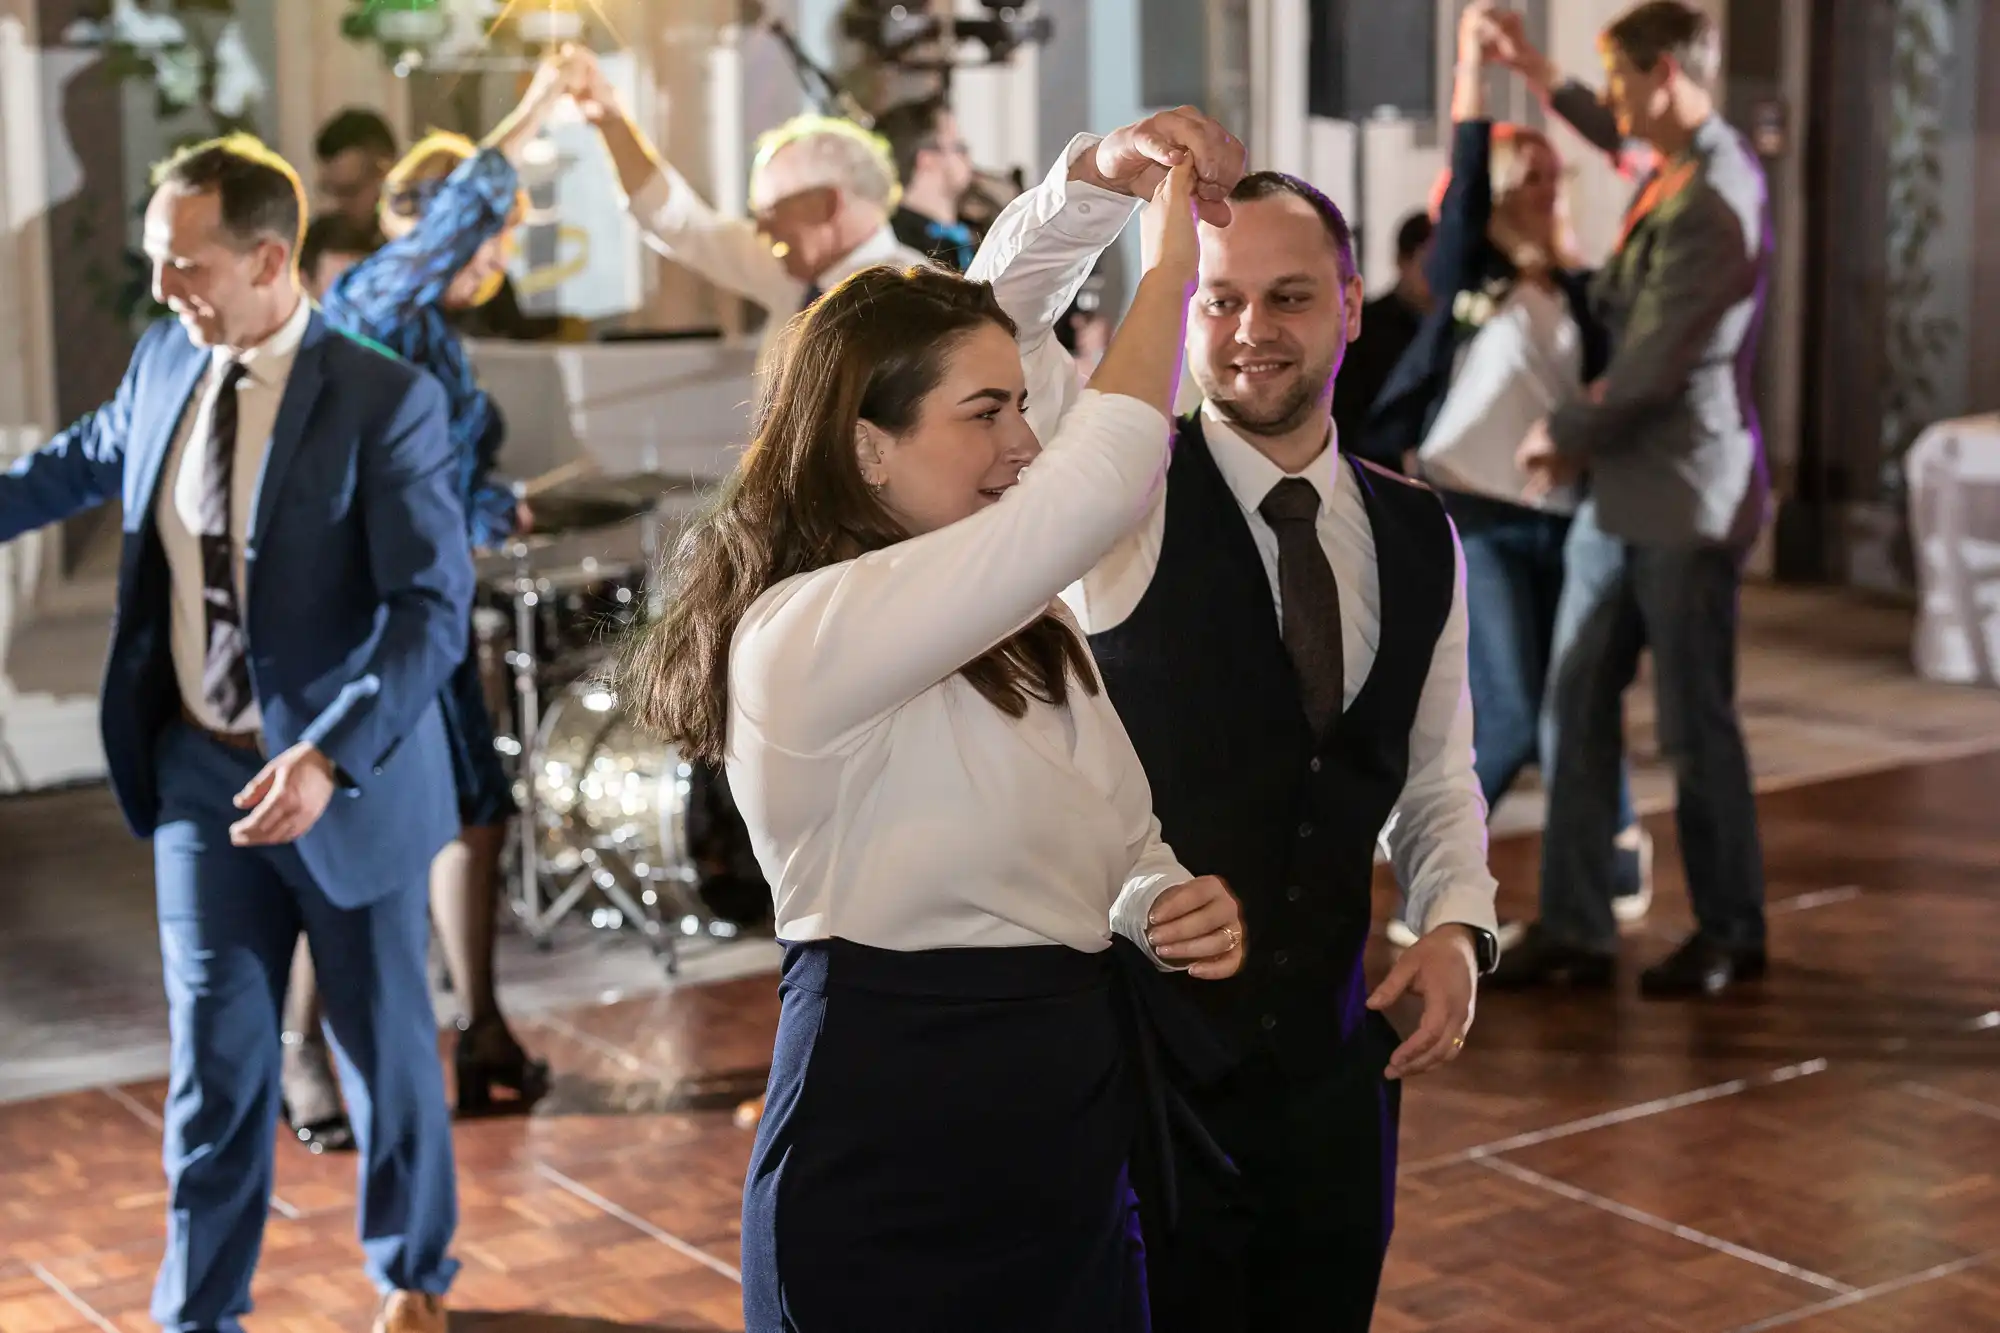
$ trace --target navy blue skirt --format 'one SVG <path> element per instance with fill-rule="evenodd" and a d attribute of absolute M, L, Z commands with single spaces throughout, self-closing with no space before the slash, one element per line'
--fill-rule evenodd
<path fill-rule="evenodd" d="M 1164 1065 L 1220 1059 L 1201 1032 L 1161 1033 L 1153 1005 L 1167 991 L 1137 948 L 1122 940 L 1097 955 L 1055 946 L 898 952 L 834 940 L 787 946 L 781 982 L 782 1008 L 765 1108 L 744 1190 L 742 1259 L 747 1333 L 1147 1333 L 1144 1250 L 1134 1188 L 1161 1188 L 1153 1163 L 1171 1163 L 1154 1145 L 1169 1124 L 1195 1129 L 1163 1081 Z"/>
<path fill-rule="evenodd" d="M 480 676 L 477 650 L 473 648 L 466 654 L 440 694 L 439 701 L 450 751 L 462 828 L 483 828 L 504 824 L 517 812 L 512 783 L 495 745 L 495 731 Z"/>

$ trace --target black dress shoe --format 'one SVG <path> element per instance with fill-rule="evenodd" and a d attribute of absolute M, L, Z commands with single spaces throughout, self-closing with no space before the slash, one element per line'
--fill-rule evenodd
<path fill-rule="evenodd" d="M 354 1150 L 356 1143 L 351 1125 L 344 1110 L 330 1117 L 303 1124 L 294 1119 L 290 1103 L 281 1101 L 282 1113 L 294 1137 L 310 1152 L 316 1155 L 332 1152 L 346 1152 Z"/>
<path fill-rule="evenodd" d="M 1504 990 L 1524 989 L 1564 982 L 1575 989 L 1608 989 L 1615 980 L 1616 959 L 1614 954 L 1584 949 L 1550 937 L 1538 922 L 1526 926 L 1518 942 L 1506 947 L 1494 972 L 1484 980 L 1487 987 Z"/>
<path fill-rule="evenodd" d="M 547 1061 L 530 1057 L 507 1029 L 504 1023 L 496 1020 L 469 1026 L 461 1020 L 459 1041 L 453 1056 L 458 1112 L 462 1116 L 487 1114 L 503 1108 L 493 1095 L 495 1088 L 514 1093 L 514 1101 L 505 1108 L 522 1113 L 547 1094 L 552 1084 Z"/>
<path fill-rule="evenodd" d="M 1691 936 L 1673 953 L 1641 974 L 1640 993 L 1647 998 L 1679 998 L 1720 995 L 1736 983 L 1761 979 L 1767 971 L 1767 956 L 1763 949 L 1731 949 L 1697 933 Z"/>
<path fill-rule="evenodd" d="M 281 1074 L 281 1112 L 294 1137 L 312 1154 L 352 1151 L 356 1145 L 353 1130 L 342 1104 L 338 1083 L 332 1068 L 330 1051 L 319 1034 L 283 1033 L 284 1053 Z"/>

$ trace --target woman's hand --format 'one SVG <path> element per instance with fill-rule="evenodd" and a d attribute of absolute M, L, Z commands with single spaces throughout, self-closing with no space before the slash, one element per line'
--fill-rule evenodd
<path fill-rule="evenodd" d="M 1475 0 L 1462 12 L 1457 35 L 1457 66 L 1461 71 L 1482 65 L 1492 51 L 1494 33 L 1493 16 L 1494 0 Z"/>
<path fill-rule="evenodd" d="M 1142 253 L 1146 256 L 1148 273 L 1157 270 L 1169 277 L 1182 280 L 1191 293 L 1199 270 L 1199 241 L 1196 226 L 1198 198 L 1195 192 L 1195 177 L 1191 165 L 1183 163 L 1174 167 L 1161 179 L 1144 213 L 1142 224 Z"/>
<path fill-rule="evenodd" d="M 1157 898 L 1148 916 L 1147 942 L 1162 960 L 1174 964 L 1187 963 L 1189 975 L 1206 980 L 1218 980 L 1232 976 L 1241 969 L 1245 954 L 1240 905 L 1222 878 L 1206 875 L 1171 888 Z"/>
<path fill-rule="evenodd" d="M 594 52 L 581 44 L 564 49 L 561 59 L 568 92 L 585 119 L 593 125 L 599 124 L 609 116 L 620 113 L 619 101 Z"/>

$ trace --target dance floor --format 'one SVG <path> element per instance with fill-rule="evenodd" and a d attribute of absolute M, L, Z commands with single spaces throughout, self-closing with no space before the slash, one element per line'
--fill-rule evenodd
<path fill-rule="evenodd" d="M 1772 977 L 1760 986 L 1711 1004 L 1641 1003 L 1628 976 L 1617 996 L 1488 996 L 1462 1060 L 1413 1083 L 1406 1096 L 1398 1228 L 1375 1329 L 1388 1333 L 1435 1331 L 1950 1333 L 2000 1324 L 2000 759 L 2000 751 L 1789 789 L 1762 798 L 1772 909 Z M 560 1071 L 558 1090 L 530 1116 L 460 1124 L 461 1224 L 454 1322 L 459 1329 L 542 1333 L 739 1329 L 737 1194 L 750 1143 L 730 1111 L 762 1084 L 776 1009 L 772 978 L 759 975 L 536 1016 L 522 1028 Z M 161 1231 L 159 1083 L 147 1080 L 0 1106 L 0 1333 L 141 1329 Z M 365 1329 L 372 1301 L 353 1237 L 352 1159 L 317 1159 L 283 1143 L 252 1329 Z M 1651 820 L 1661 846 L 1660 902 L 1627 944 L 1628 964 L 1664 953 L 1688 919 L 1668 820 Z M 62 896 L 76 885 L 59 861 L 10 852 L 9 892 Z M 1537 846 L 1526 836 L 1495 844 L 1505 907 L 1526 905 Z M 873 1326 L 902 1333 L 889 1310 Z M 98 803 L 98 793 L 41 799 Z"/>

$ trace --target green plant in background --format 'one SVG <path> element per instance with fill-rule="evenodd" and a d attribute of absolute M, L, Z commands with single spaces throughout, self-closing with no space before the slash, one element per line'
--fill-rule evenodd
<path fill-rule="evenodd" d="M 1943 142 L 1944 99 L 1955 61 L 1954 34 L 1960 0 L 1895 0 L 1891 133 L 1888 151 L 1889 188 L 1884 401 L 1882 424 L 1882 486 L 1887 497 L 1903 494 L 1903 456 L 1930 421 L 1939 389 L 1938 362 L 1949 354 L 1961 332 L 1958 321 L 1930 308 L 1937 282 L 1928 257 L 1944 219 Z"/>
<path fill-rule="evenodd" d="M 153 90 L 155 112 L 163 123 L 194 121 L 172 141 L 172 148 L 238 130 L 254 131 L 253 119 L 268 87 L 251 54 L 236 11 L 236 0 L 100 0 L 94 16 L 73 22 L 62 36 L 71 45 L 97 48 L 105 54 L 100 74 L 120 84 L 140 84 Z M 93 295 L 124 319 L 152 319 L 166 312 L 151 298 L 149 266 L 141 253 L 126 247 L 118 271 L 108 273 L 95 264 L 84 275 Z M 81 219 L 72 234 L 83 245 L 94 239 L 94 227 Z M 134 207 L 134 216 L 143 216 L 145 199 Z"/>

